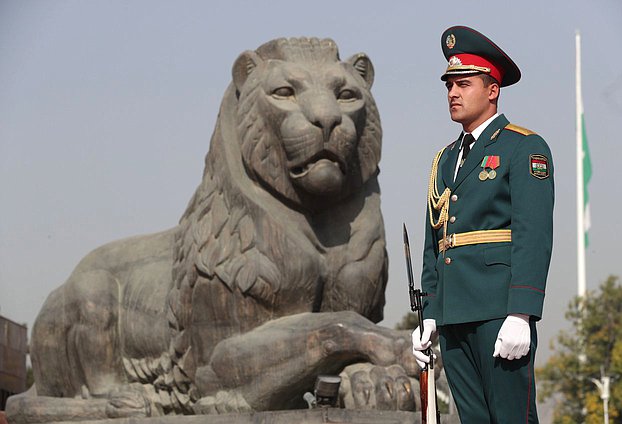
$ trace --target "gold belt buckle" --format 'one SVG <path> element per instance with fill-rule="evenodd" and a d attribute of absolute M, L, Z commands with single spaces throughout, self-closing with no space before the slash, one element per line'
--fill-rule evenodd
<path fill-rule="evenodd" d="M 445 237 L 444 244 L 445 250 L 455 247 L 455 234 L 451 234 Z"/>

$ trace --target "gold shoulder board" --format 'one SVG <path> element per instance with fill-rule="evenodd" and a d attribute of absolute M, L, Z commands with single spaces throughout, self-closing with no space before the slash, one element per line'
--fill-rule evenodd
<path fill-rule="evenodd" d="M 526 136 L 536 134 L 536 133 L 528 129 L 513 124 L 509 124 L 504 128 L 509 130 Z"/>

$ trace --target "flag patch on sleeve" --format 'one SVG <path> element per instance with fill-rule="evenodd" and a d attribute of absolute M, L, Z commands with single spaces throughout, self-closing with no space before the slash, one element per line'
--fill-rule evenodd
<path fill-rule="evenodd" d="M 548 159 L 546 156 L 538 154 L 530 154 L 530 174 L 535 177 L 539 179 L 544 179 L 549 177 L 549 168 Z"/>

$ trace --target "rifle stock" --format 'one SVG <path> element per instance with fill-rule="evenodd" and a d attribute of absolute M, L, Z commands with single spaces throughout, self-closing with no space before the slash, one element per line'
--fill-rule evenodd
<path fill-rule="evenodd" d="M 434 369 L 434 357 L 431 347 L 424 352 L 430 358 L 430 362 L 421 370 L 419 378 L 420 388 L 420 396 L 422 416 L 422 424 L 440 424 L 440 413 L 438 409 L 436 391 Z M 405 255 L 406 259 L 411 311 L 418 313 L 420 336 L 423 336 L 423 308 L 421 298 L 427 294 L 418 289 L 414 289 L 414 283 L 408 234 L 404 223 L 403 230 Z"/>
<path fill-rule="evenodd" d="M 437 403 L 436 394 L 435 377 L 433 365 L 425 371 L 421 373 L 420 378 L 425 379 L 426 391 L 425 395 L 426 399 L 426 407 L 425 411 L 426 415 L 425 420 L 422 419 L 422 423 L 427 424 L 440 424 L 440 416 Z M 432 356 L 430 363 L 432 364 L 433 360 Z M 420 387 L 421 389 L 421 382 Z"/>

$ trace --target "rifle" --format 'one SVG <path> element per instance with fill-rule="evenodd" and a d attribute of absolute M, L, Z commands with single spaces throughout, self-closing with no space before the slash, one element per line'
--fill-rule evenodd
<path fill-rule="evenodd" d="M 424 353 L 430 358 L 430 362 L 421 370 L 419 378 L 422 418 L 422 424 L 440 424 L 440 413 L 438 409 L 434 371 L 434 356 L 430 347 Z M 412 268 L 409 240 L 405 224 L 403 224 L 403 229 L 404 245 L 407 269 L 411 311 L 417 312 L 419 321 L 420 336 L 423 336 L 423 308 L 421 298 L 428 294 L 419 289 L 415 289 Z"/>

